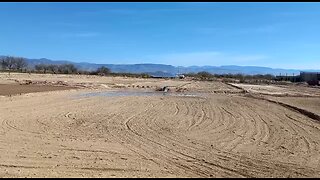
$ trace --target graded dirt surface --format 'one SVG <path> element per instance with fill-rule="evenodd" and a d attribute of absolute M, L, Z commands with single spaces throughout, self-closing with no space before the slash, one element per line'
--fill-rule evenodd
<path fill-rule="evenodd" d="M 38 75 L 14 74 L 9 77 L 0 74 L 0 83 L 14 83 L 26 81 L 51 83 L 61 81 L 76 87 L 83 87 L 69 90 L 31 93 L 0 98 L 0 177 L 320 177 L 320 123 L 308 116 L 279 104 L 256 98 L 254 93 L 245 93 L 239 88 L 220 82 L 203 82 L 180 80 L 174 80 L 98 77 L 75 76 L 55 75 Z M 139 92 L 143 90 L 153 91 L 157 87 L 162 85 L 171 86 L 171 89 L 179 91 L 183 88 L 184 93 L 201 94 L 197 96 L 177 96 L 159 95 L 154 96 L 130 94 L 126 96 L 101 96 L 98 92 L 120 91 L 127 90 Z M 318 113 L 318 99 L 290 100 L 294 97 L 285 97 L 281 101 Z M 309 91 L 307 87 L 307 93 L 318 90 L 313 88 Z M 281 98 L 264 95 L 264 98 Z M 85 96 L 94 92 L 96 96 Z"/>

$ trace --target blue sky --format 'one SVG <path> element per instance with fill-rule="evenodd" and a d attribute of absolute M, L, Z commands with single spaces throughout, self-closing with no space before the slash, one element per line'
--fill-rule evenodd
<path fill-rule="evenodd" d="M 32 3 L 0 3 L 0 54 L 21 56 L 31 58 L 47 58 L 55 60 L 70 60 L 76 62 L 109 63 L 120 64 L 149 63 L 157 63 L 186 66 L 197 65 L 207 65 L 218 66 L 222 65 L 265 66 L 277 68 L 320 69 L 320 3 L 232 3 L 228 2 L 222 3 L 209 2 L 205 3 L 123 3 L 87 3 Z"/>

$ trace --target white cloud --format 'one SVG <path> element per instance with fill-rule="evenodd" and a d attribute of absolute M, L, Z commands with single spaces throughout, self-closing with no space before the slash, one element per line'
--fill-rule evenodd
<path fill-rule="evenodd" d="M 100 33 L 92 32 L 86 32 L 82 33 L 64 33 L 60 34 L 60 37 L 65 38 L 83 38 L 96 37 L 100 35 Z"/>
<path fill-rule="evenodd" d="M 270 63 L 263 65 L 265 66 L 275 68 L 293 69 L 306 70 L 320 70 L 320 65 L 317 64 L 319 63 L 311 62 L 296 62 L 288 63 L 282 62 L 284 63 L 278 62 L 280 63 Z"/>
<path fill-rule="evenodd" d="M 267 60 L 268 58 L 267 56 L 263 55 L 242 55 L 228 56 L 229 55 L 225 56 L 225 57 L 230 59 L 235 62 L 244 63 L 255 62 L 263 60 Z"/>
<path fill-rule="evenodd" d="M 264 25 L 253 27 L 235 27 L 231 28 L 213 27 L 196 27 L 194 31 L 201 34 L 215 34 L 232 35 L 240 35 L 256 33 L 261 33 L 259 34 L 268 33 L 272 33 L 277 32 L 282 29 L 283 29 L 286 24 L 282 23 L 283 24 L 272 24 Z"/>

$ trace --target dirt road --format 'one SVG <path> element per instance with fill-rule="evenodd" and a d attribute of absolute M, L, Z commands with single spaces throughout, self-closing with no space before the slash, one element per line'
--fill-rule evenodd
<path fill-rule="evenodd" d="M 300 113 L 270 102 L 252 98 L 241 94 L 215 93 L 211 88 L 221 89 L 233 89 L 217 82 L 204 87 L 211 86 L 210 92 L 200 97 L 168 96 L 79 96 L 94 91 L 87 89 L 76 89 L 59 91 L 32 93 L 9 97 L 0 97 L 0 177 L 320 177 L 320 123 Z M 189 88 L 201 89 L 201 83 L 192 83 L 185 86 Z"/>

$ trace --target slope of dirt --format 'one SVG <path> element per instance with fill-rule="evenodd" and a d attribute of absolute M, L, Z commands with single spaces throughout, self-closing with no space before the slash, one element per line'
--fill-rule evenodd
<path fill-rule="evenodd" d="M 314 87 L 302 85 L 294 85 L 296 84 L 288 85 L 262 85 L 242 84 L 241 83 L 235 84 L 233 82 L 232 86 L 238 87 L 246 91 L 251 93 L 258 94 L 273 96 L 283 97 L 287 96 L 296 97 L 320 97 L 320 87 L 314 86 Z"/>
<path fill-rule="evenodd" d="M 269 97 L 267 98 L 275 101 L 280 102 L 303 109 L 307 110 L 311 112 L 320 116 L 320 98 L 318 97 Z"/>

